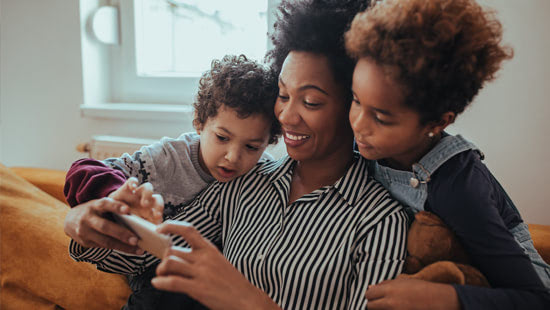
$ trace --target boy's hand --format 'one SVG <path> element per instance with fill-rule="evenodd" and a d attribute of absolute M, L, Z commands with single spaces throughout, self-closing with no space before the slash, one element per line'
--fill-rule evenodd
<path fill-rule="evenodd" d="M 164 203 L 162 197 L 157 194 L 153 194 L 153 188 L 152 184 L 148 182 L 138 186 L 138 181 L 136 177 L 131 177 L 119 188 L 107 196 L 113 199 L 124 203 L 130 207 L 131 213 L 139 216 L 155 224 L 160 224 L 162 221 L 162 216 L 164 208 Z"/>

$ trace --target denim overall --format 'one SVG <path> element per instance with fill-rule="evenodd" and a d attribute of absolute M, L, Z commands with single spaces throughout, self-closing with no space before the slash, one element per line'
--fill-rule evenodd
<path fill-rule="evenodd" d="M 394 197 L 403 204 L 410 207 L 414 213 L 424 210 L 424 206 L 428 195 L 428 184 L 430 177 L 441 165 L 454 156 L 462 152 L 470 150 L 474 150 L 478 152 L 483 161 L 484 155 L 476 146 L 459 135 L 455 136 L 449 135 L 445 135 L 436 146 L 417 163 L 413 164 L 412 171 L 402 171 L 393 169 L 380 165 L 373 160 L 371 172 L 372 171 L 376 180 L 380 182 Z M 523 222 L 510 229 L 510 231 L 524 251 L 529 257 L 537 273 L 546 287 L 550 289 L 550 268 L 539 255 L 535 248 L 527 225 Z M 506 207 L 511 208 L 517 211 L 517 209 L 502 187 L 497 183 L 506 198 Z"/>

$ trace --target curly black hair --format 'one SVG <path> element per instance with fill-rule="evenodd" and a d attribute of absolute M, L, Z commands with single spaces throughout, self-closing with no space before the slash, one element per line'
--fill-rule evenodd
<path fill-rule="evenodd" d="M 346 53 L 343 35 L 348 28 L 355 15 L 369 7 L 369 0 L 332 0 L 295 1 L 283 0 L 278 7 L 278 15 L 274 27 L 274 32 L 271 38 L 274 48 L 267 53 L 266 59 L 272 62 L 272 67 L 277 76 L 280 72 L 284 61 L 290 51 L 301 51 L 324 55 L 328 58 L 336 80 L 341 82 L 345 89 L 351 89 L 351 81 L 355 62 Z M 351 97 L 351 90 L 348 95 Z"/>
<path fill-rule="evenodd" d="M 346 44 L 349 54 L 355 58 L 367 58 L 382 66 L 386 74 L 403 87 L 406 105 L 419 113 L 422 125 L 432 121 L 439 121 L 445 112 L 454 112 L 457 116 L 468 106 L 486 81 L 492 80 L 504 60 L 512 57 L 513 53 L 512 49 L 501 44 L 502 28 L 493 11 L 484 9 L 473 0 L 388 0 L 378 3 L 368 10 L 356 16 L 350 29 L 346 34 Z"/>
<path fill-rule="evenodd" d="M 271 69 L 247 58 L 245 55 L 226 55 L 220 60 L 212 60 L 211 69 L 205 72 L 200 78 L 198 90 L 194 104 L 195 115 L 193 126 L 197 129 L 202 129 L 208 119 L 216 116 L 220 107 L 224 106 L 234 109 L 239 117 L 244 118 L 254 115 L 262 115 L 271 121 L 269 144 L 276 144 L 281 133 L 280 125 L 274 114 L 274 106 L 278 92 L 277 83 L 277 78 Z"/>

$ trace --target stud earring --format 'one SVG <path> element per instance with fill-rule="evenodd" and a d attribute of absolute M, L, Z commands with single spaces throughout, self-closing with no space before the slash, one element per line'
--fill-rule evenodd
<path fill-rule="evenodd" d="M 433 132 L 429 132 L 428 135 L 428 137 L 433 138 L 434 137 L 434 133 Z"/>

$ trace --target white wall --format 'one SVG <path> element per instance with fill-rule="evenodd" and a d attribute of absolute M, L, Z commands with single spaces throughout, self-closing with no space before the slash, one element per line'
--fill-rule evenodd
<path fill-rule="evenodd" d="M 131 135 L 147 138 L 177 135 L 187 125 L 172 122 L 120 121 L 83 118 L 79 109 L 84 97 L 81 44 L 92 44 L 81 36 L 81 28 L 79 0 L 0 0 L 0 161 L 7 166 L 29 166 L 62 169 L 67 169 L 72 161 L 83 156 L 75 151 L 76 144 L 88 141 L 93 134 Z M 498 80 L 486 86 L 471 107 L 459 119 L 451 132 L 459 132 L 476 143 L 485 152 L 487 164 L 515 201 L 527 222 L 550 224 L 550 212 L 546 211 L 550 198 L 550 163 L 546 160 L 550 153 L 550 124 L 545 119 L 550 116 L 550 108 L 547 93 L 550 88 L 550 45 L 550 21 L 547 17 L 550 12 L 550 1 L 546 0 L 482 0 L 487 4 L 497 9 L 505 27 L 504 40 L 515 48 L 515 58 L 505 64 Z M 102 97 L 99 93 L 85 95 Z"/>

